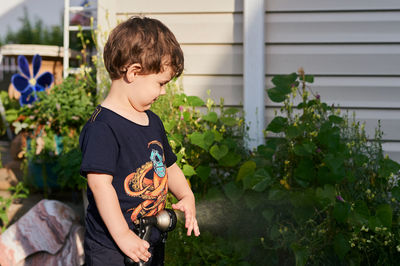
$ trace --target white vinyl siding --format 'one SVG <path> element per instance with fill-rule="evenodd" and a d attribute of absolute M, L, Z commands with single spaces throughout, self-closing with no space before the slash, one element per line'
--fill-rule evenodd
<path fill-rule="evenodd" d="M 323 100 L 339 106 L 343 111 L 356 112 L 356 117 L 361 121 L 366 121 L 368 133 L 372 138 L 379 119 L 384 132 L 385 150 L 395 159 L 400 161 L 400 0 L 334 0 L 265 0 L 265 67 L 267 88 L 271 87 L 271 76 L 278 74 L 286 74 L 297 71 L 298 67 L 303 67 L 307 73 L 315 76 L 315 82 L 312 89 L 320 94 Z M 117 19 L 122 20 L 133 15 L 145 15 L 162 20 L 174 33 L 181 44 L 185 55 L 185 70 L 182 82 L 186 93 L 206 98 L 206 91 L 210 89 L 212 97 L 217 100 L 223 96 L 226 105 L 242 107 L 243 96 L 243 0 L 171 0 L 167 1 L 161 0 L 117 0 L 113 8 Z M 278 105 L 266 99 L 266 121 L 270 121 Z"/>

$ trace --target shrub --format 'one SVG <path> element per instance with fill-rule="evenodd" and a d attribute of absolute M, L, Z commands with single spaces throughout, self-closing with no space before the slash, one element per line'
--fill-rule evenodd
<path fill-rule="evenodd" d="M 25 156 L 28 162 L 52 163 L 56 165 L 55 172 L 59 174 L 58 181 L 62 187 L 81 188 L 85 186 L 86 182 L 79 174 L 80 162 L 79 135 L 82 128 L 91 113 L 94 106 L 95 98 L 94 80 L 90 81 L 90 75 L 84 79 L 77 77 L 70 77 L 64 80 L 61 84 L 56 86 L 50 90 L 38 93 L 39 101 L 32 105 L 25 106 L 19 109 L 11 109 L 7 110 L 7 120 L 17 129 L 22 131 L 28 140 Z"/>
<path fill-rule="evenodd" d="M 313 265 L 317 264 L 332 265 L 396 265 L 400 256 L 399 206 L 400 192 L 398 181 L 400 165 L 384 155 L 381 144 L 382 134 L 379 127 L 374 138 L 368 142 L 363 125 L 350 119 L 332 106 L 321 101 L 320 96 L 309 89 L 308 84 L 313 82 L 313 77 L 300 72 L 285 76 L 275 76 L 272 80 L 275 87 L 267 91 L 271 101 L 284 103 L 279 113 L 269 124 L 266 129 L 268 136 L 266 144 L 259 146 L 253 157 L 241 166 L 238 176 L 239 185 L 245 192 L 242 198 L 252 197 L 259 214 L 259 219 L 263 219 L 264 234 L 258 235 L 260 246 L 264 247 L 266 256 L 270 258 L 270 263 L 278 265 Z"/>
<path fill-rule="evenodd" d="M 209 99 L 205 102 L 197 96 L 188 96 L 181 91 L 176 82 L 172 82 L 168 87 L 167 94 L 159 99 L 151 109 L 159 115 L 163 122 L 173 150 L 178 157 L 177 162 L 190 182 L 194 191 L 203 196 L 213 187 L 217 187 L 222 188 L 222 186 L 232 180 L 237 173 L 238 166 L 244 159 L 246 155 L 243 139 L 244 129 L 243 119 L 239 109 L 233 108 L 224 108 L 222 100 L 218 110 L 213 100 Z"/>

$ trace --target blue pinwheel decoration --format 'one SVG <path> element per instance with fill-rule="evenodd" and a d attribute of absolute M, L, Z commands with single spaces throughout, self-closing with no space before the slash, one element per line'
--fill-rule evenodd
<path fill-rule="evenodd" d="M 33 74 L 31 77 L 28 60 L 22 55 L 18 56 L 18 67 L 21 73 L 22 74 L 17 73 L 12 76 L 11 81 L 16 90 L 20 92 L 21 96 L 19 100 L 21 107 L 27 104 L 31 104 L 38 99 L 37 92 L 43 91 L 48 88 L 52 85 L 54 79 L 53 75 L 49 72 L 45 72 L 37 77 L 41 64 L 42 59 L 40 55 L 36 54 L 33 58 L 32 64 L 33 68 Z"/>

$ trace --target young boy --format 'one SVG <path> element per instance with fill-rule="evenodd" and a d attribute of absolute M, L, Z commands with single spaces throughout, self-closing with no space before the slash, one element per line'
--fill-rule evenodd
<path fill-rule="evenodd" d="M 168 189 L 180 200 L 171 207 L 185 213 L 187 236 L 193 232 L 197 237 L 200 233 L 197 222 L 194 196 L 182 172 L 175 162 L 176 158 L 169 145 L 163 125 L 158 116 L 149 110 L 153 102 L 161 95 L 165 94 L 165 86 L 174 77 L 178 77 L 182 73 L 184 64 L 183 53 L 172 32 L 157 19 L 133 17 L 120 24 L 112 31 L 104 48 L 104 62 L 112 81 L 109 93 L 103 102 L 98 106 L 81 132 L 80 143 L 82 154 L 81 174 L 88 179 L 88 198 L 89 202 L 86 219 L 85 252 L 87 265 L 124 265 L 124 255 L 128 256 L 136 262 L 151 260 L 151 265 L 164 265 L 164 243 L 160 232 L 154 227 L 149 243 L 139 238 L 136 233 L 139 217 L 155 215 L 164 208 Z"/>

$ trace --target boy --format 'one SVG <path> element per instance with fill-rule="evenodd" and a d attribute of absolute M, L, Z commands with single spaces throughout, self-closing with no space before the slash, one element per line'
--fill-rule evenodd
<path fill-rule="evenodd" d="M 193 232 L 197 237 L 200 233 L 196 218 L 195 201 L 194 196 L 182 172 L 175 162 L 176 158 L 168 142 L 163 125 L 159 117 L 149 110 L 153 102 L 161 95 L 165 94 L 165 86 L 174 77 L 179 77 L 183 70 L 184 62 L 182 50 L 171 31 L 157 19 L 133 17 L 120 24 L 111 32 L 104 49 L 104 62 L 112 81 L 109 93 L 103 102 L 97 108 L 81 132 L 80 143 L 82 154 L 81 174 L 88 179 L 88 198 L 89 202 L 86 219 L 85 251 L 86 265 L 124 265 L 124 255 L 128 256 L 136 262 L 151 260 L 151 265 L 163 265 L 164 255 L 164 244 L 163 237 L 155 227 L 149 243 L 139 238 L 136 232 L 140 217 L 154 215 L 164 208 L 168 189 L 180 200 L 171 207 L 185 213 L 187 236 Z"/>

